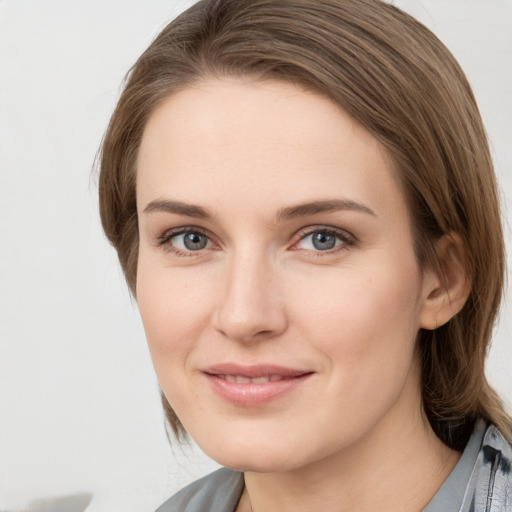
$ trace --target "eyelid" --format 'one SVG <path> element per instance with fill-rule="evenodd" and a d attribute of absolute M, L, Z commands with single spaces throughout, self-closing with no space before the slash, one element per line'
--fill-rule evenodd
<path fill-rule="evenodd" d="M 343 250 L 357 243 L 357 238 L 351 233 L 343 229 L 337 227 L 326 225 L 315 225 L 313 226 L 308 226 L 300 229 L 296 234 L 294 238 L 296 238 L 292 246 L 292 250 L 302 250 L 307 251 L 307 249 L 302 249 L 294 248 L 298 243 L 314 233 L 322 232 L 331 234 L 341 239 L 343 243 L 329 250 L 322 251 L 318 250 L 311 250 L 311 252 L 315 252 L 321 254 L 331 254 L 341 250 Z"/>
<path fill-rule="evenodd" d="M 311 252 L 328 255 L 345 249 L 357 243 L 357 238 L 351 233 L 344 229 L 328 225 L 314 225 L 304 227 L 297 231 L 293 237 L 294 240 L 290 248 L 293 250 Z M 197 226 L 190 225 L 188 226 L 182 226 L 165 230 L 161 235 L 157 236 L 157 245 L 169 252 L 182 256 L 198 256 L 204 253 L 204 249 L 193 251 L 187 251 L 173 246 L 169 243 L 172 238 L 181 234 L 188 233 L 196 233 L 206 237 L 214 245 L 208 249 L 219 249 L 219 243 L 215 241 L 215 238 L 209 231 Z M 301 249 L 296 247 L 297 244 L 308 236 L 320 232 L 324 232 L 335 236 L 343 242 L 330 250 L 315 250 Z"/>
<path fill-rule="evenodd" d="M 161 247 L 168 252 L 176 254 L 180 256 L 198 256 L 204 252 L 204 249 L 193 251 L 189 251 L 178 248 L 169 243 L 171 239 L 181 234 L 188 233 L 196 233 L 206 237 L 213 245 L 218 247 L 218 244 L 214 240 L 212 235 L 206 230 L 197 226 L 182 226 L 165 230 L 161 235 L 157 236 L 157 245 Z M 211 247 L 207 249 L 213 249 Z"/>

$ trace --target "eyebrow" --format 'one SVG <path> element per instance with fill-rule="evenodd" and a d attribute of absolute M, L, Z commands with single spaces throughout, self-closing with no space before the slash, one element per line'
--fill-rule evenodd
<path fill-rule="evenodd" d="M 362 204 L 354 201 L 342 199 L 332 199 L 330 200 L 325 200 L 305 203 L 294 206 L 284 208 L 280 210 L 277 215 L 277 220 L 290 220 L 298 217 L 314 215 L 320 213 L 349 210 L 363 213 L 377 217 L 373 210 Z"/>
<path fill-rule="evenodd" d="M 362 204 L 354 201 L 342 199 L 330 199 L 305 203 L 280 209 L 276 216 L 277 221 L 291 220 L 303 216 L 311 216 L 320 213 L 349 210 L 364 213 L 372 216 L 376 216 L 373 210 Z M 162 212 L 203 219 L 210 219 L 214 216 L 202 207 L 178 201 L 170 200 L 153 200 L 143 210 L 144 213 Z"/>
<path fill-rule="evenodd" d="M 161 212 L 182 215 L 195 218 L 208 219 L 213 216 L 205 209 L 199 206 L 189 204 L 172 200 L 153 200 L 143 210 L 144 213 Z"/>

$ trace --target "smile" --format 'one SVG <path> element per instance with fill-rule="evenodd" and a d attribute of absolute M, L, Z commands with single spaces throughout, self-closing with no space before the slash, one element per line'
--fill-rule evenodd
<path fill-rule="evenodd" d="M 231 364 L 225 364 L 209 368 L 203 372 L 213 392 L 223 400 L 237 406 L 248 407 L 260 407 L 285 396 L 302 386 L 315 372 L 267 365 L 249 366 L 242 366 Z"/>
<path fill-rule="evenodd" d="M 217 375 L 217 377 L 225 380 L 229 382 L 235 382 L 241 384 L 247 384 L 251 383 L 260 384 L 264 384 L 270 382 L 278 382 L 286 378 L 281 375 L 276 375 L 264 376 L 252 378 L 247 377 L 238 375 Z"/>

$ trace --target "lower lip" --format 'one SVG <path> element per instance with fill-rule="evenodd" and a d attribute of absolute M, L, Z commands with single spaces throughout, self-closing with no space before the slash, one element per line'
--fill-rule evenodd
<path fill-rule="evenodd" d="M 212 374 L 205 374 L 214 392 L 232 404 L 245 407 L 255 407 L 264 405 L 273 401 L 291 392 L 301 386 L 312 374 L 306 374 L 292 378 L 286 378 L 279 381 L 271 381 L 264 383 L 246 383 L 246 384 L 231 382 Z"/>

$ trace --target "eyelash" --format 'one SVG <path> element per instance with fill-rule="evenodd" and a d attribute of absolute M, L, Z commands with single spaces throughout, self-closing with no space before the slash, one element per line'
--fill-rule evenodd
<path fill-rule="evenodd" d="M 294 246 L 307 238 L 307 237 L 317 233 L 321 233 L 325 235 L 333 236 L 342 242 L 340 244 L 331 249 L 325 250 L 313 250 L 312 253 L 317 257 L 328 256 L 348 249 L 356 244 L 357 240 L 352 234 L 344 230 L 330 226 L 324 226 L 319 225 L 315 226 L 309 226 L 303 229 L 298 232 L 299 240 L 293 244 Z M 302 250 L 307 251 L 307 249 L 301 249 L 297 248 L 298 251 Z"/>
<path fill-rule="evenodd" d="M 308 249 L 293 249 L 293 247 L 308 237 L 316 233 L 320 233 L 335 237 L 342 242 L 333 248 L 326 250 L 312 250 L 313 254 L 319 257 L 334 254 L 348 249 L 357 243 L 357 239 L 350 233 L 344 230 L 330 226 L 322 226 L 311 226 L 304 228 L 297 233 L 298 239 L 292 246 L 292 250 L 303 251 L 308 251 Z M 199 255 L 202 251 L 185 251 L 170 244 L 171 240 L 180 235 L 188 233 L 195 234 L 206 237 L 210 242 L 214 243 L 211 236 L 206 232 L 196 227 L 188 226 L 179 228 L 168 230 L 158 237 L 158 245 L 168 252 L 172 253 L 178 256 L 191 257 Z"/>
<path fill-rule="evenodd" d="M 175 254 L 179 256 L 196 256 L 202 251 L 185 251 L 174 246 L 170 244 L 171 240 L 179 235 L 188 233 L 200 235 L 206 237 L 211 243 L 211 236 L 206 232 L 196 227 L 189 226 L 185 226 L 180 228 L 168 230 L 158 237 L 158 245 L 162 247 L 166 251 Z"/>

